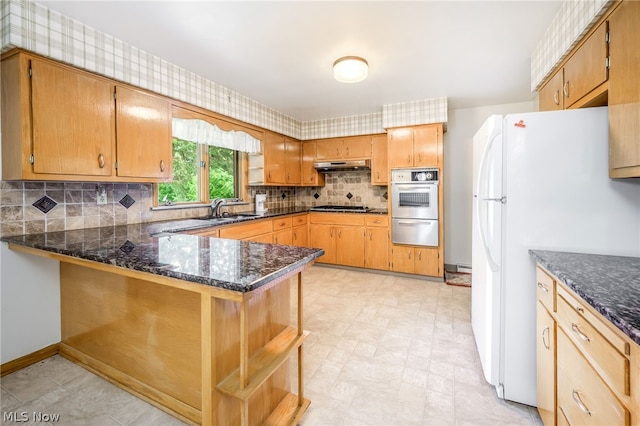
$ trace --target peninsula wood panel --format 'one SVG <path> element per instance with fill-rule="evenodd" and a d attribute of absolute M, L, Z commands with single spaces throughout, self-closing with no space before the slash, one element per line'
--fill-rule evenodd
<path fill-rule="evenodd" d="M 201 410 L 200 294 L 189 291 L 162 286 L 146 281 L 94 270 L 62 262 L 60 266 L 61 296 L 61 323 L 62 343 L 113 368 L 197 410 Z"/>

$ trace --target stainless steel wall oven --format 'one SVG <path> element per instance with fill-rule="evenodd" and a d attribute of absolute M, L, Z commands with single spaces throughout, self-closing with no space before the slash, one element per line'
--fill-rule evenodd
<path fill-rule="evenodd" d="M 391 174 L 391 191 L 392 241 L 396 244 L 404 244 L 422 246 L 432 246 L 437 247 L 439 243 L 439 227 L 438 200 L 439 182 L 438 177 L 439 173 L 438 169 L 392 169 Z"/>

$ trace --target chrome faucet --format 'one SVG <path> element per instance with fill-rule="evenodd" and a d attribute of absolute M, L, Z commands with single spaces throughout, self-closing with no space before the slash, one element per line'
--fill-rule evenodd
<path fill-rule="evenodd" d="M 210 208 L 211 208 L 211 214 L 212 218 L 219 218 L 220 216 L 220 209 L 222 205 L 223 204 L 224 204 L 226 200 L 221 198 L 217 199 L 212 200 Z"/>

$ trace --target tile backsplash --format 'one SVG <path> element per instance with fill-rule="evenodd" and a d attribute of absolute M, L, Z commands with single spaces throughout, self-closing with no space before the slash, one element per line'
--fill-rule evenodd
<path fill-rule="evenodd" d="M 210 212 L 208 207 L 160 209 L 151 210 L 153 203 L 153 184 L 71 182 L 0 181 L 0 236 L 48 232 L 168 220 L 173 220 L 207 216 Z M 248 205 L 230 206 L 224 209 L 231 212 L 255 210 L 254 200 L 257 193 L 267 194 L 266 208 L 273 209 L 295 207 L 310 207 L 318 205 L 350 205 L 386 209 L 388 192 L 386 186 L 371 186 L 370 171 L 328 173 L 325 187 L 248 187 Z M 98 197 L 106 194 L 106 203 L 98 205 Z"/>

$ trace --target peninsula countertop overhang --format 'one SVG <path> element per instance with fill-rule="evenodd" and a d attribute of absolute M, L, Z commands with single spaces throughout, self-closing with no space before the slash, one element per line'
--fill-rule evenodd
<path fill-rule="evenodd" d="M 323 250 L 317 249 L 214 238 L 159 232 L 158 224 L 150 223 L 85 229 L 1 237 L 1 240 L 10 244 L 123 268 L 244 293 L 255 290 L 283 276 L 290 274 L 324 254 Z"/>

